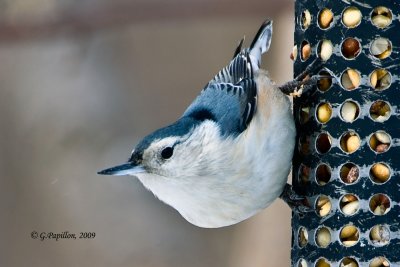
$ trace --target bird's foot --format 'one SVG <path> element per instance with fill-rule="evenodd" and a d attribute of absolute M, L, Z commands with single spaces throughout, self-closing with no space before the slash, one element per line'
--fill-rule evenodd
<path fill-rule="evenodd" d="M 303 85 L 301 85 L 299 89 L 293 89 L 295 90 L 291 93 L 289 95 L 294 98 L 297 97 L 301 97 L 301 96 L 303 92 Z"/>
<path fill-rule="evenodd" d="M 291 209 L 296 213 L 301 215 L 307 213 L 312 212 L 315 210 L 311 207 L 310 202 L 307 198 L 308 197 L 298 195 L 293 189 L 292 185 L 288 184 L 286 184 L 283 191 L 280 196 L 280 197 L 284 202 L 288 204 Z"/>
<path fill-rule="evenodd" d="M 312 63 L 307 66 L 305 70 L 292 80 L 278 87 L 284 94 L 289 95 L 295 97 L 300 97 L 304 93 L 310 93 L 312 88 L 316 85 L 319 80 L 323 78 L 335 78 L 331 75 L 325 75 L 317 74 L 321 67 L 323 63 L 320 58 L 316 58 Z"/>
<path fill-rule="evenodd" d="M 304 71 L 297 76 L 296 76 L 294 80 L 297 81 L 303 81 L 308 76 L 314 76 L 317 72 L 322 66 L 323 65 L 323 61 L 319 58 L 316 58 L 306 67 Z"/>
<path fill-rule="evenodd" d="M 306 76 L 301 80 L 297 80 L 295 79 L 284 84 L 278 87 L 283 93 L 294 97 L 300 97 L 303 93 L 310 92 L 313 87 L 317 84 L 318 80 L 322 78 L 326 78 L 326 75 L 315 75 L 311 76 Z"/>

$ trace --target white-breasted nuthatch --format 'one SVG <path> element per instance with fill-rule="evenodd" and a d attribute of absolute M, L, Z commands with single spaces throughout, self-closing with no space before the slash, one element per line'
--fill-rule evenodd
<path fill-rule="evenodd" d="M 276 86 L 269 78 L 266 71 L 260 69 L 261 55 L 269 49 L 272 35 L 272 21 L 265 21 L 249 48 L 242 49 L 243 39 L 236 50 L 232 61 L 215 76 L 205 87 L 200 94 L 177 121 L 146 136 L 134 149 L 127 163 L 101 171 L 98 174 L 113 175 L 134 175 L 162 201 L 172 206 L 188 221 L 200 227 L 221 227 L 237 223 L 248 218 L 271 204 L 276 198 L 281 197 L 293 207 L 301 207 L 304 199 L 294 194 L 287 182 L 295 141 L 295 127 L 289 99 L 284 93 L 291 93 L 300 85 L 304 84 L 301 77 L 280 87 Z"/>

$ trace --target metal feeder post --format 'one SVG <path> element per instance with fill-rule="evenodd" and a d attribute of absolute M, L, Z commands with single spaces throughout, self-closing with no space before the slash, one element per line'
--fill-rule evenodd
<path fill-rule="evenodd" d="M 400 110 L 399 59 L 400 37 L 400 2 L 392 0 L 369 1 L 297 0 L 295 6 L 295 43 L 298 51 L 294 65 L 294 74 L 298 76 L 317 56 L 325 60 L 320 73 L 334 75 L 333 79 L 321 78 L 313 94 L 294 99 L 294 115 L 296 120 L 297 136 L 293 167 L 293 184 L 296 191 L 310 198 L 316 211 L 301 217 L 293 213 L 292 224 L 293 233 L 292 244 L 292 266 L 307 267 L 400 266 Z"/>

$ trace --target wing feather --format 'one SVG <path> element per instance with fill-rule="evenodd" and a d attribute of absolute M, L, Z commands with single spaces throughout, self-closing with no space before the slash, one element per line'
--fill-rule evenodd
<path fill-rule="evenodd" d="M 204 119 L 212 119 L 220 125 L 221 134 L 225 136 L 230 135 L 236 136 L 245 130 L 250 122 L 254 113 L 256 106 L 256 84 L 254 80 L 248 79 L 244 79 L 237 84 L 227 83 L 215 83 L 209 84 L 188 108 L 185 112 L 183 116 L 192 117 L 199 114 L 199 111 L 206 111 L 213 116 L 204 117 Z"/>
<path fill-rule="evenodd" d="M 242 49 L 243 39 L 240 42 L 234 53 L 234 57 L 231 62 L 216 75 L 205 87 L 200 94 L 184 113 L 183 116 L 194 118 L 197 120 L 212 120 L 218 123 L 223 135 L 237 135 L 244 131 L 250 123 L 256 111 L 257 101 L 257 86 L 254 77 L 254 72 L 260 68 L 261 55 L 268 50 L 271 42 L 272 30 L 272 22 L 268 20 L 262 24 L 255 38 L 249 48 Z"/>

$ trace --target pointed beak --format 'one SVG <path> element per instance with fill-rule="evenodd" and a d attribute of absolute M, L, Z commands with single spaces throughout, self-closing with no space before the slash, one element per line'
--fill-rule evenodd
<path fill-rule="evenodd" d="M 145 169 L 141 166 L 137 166 L 133 163 L 131 162 L 129 162 L 127 163 L 99 171 L 98 174 L 103 175 L 112 175 L 116 176 L 127 175 L 134 175 L 140 173 L 144 173 L 145 171 Z"/>

